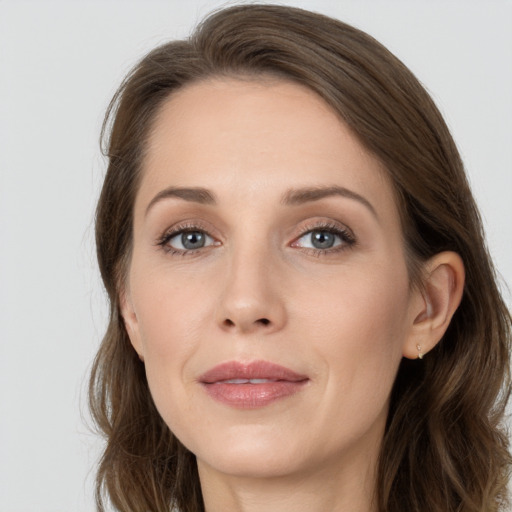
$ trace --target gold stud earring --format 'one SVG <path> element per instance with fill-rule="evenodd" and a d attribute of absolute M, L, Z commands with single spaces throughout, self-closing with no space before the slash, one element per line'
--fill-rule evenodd
<path fill-rule="evenodd" d="M 419 359 L 423 359 L 423 355 L 421 345 L 419 344 L 417 344 L 418 356 Z"/>

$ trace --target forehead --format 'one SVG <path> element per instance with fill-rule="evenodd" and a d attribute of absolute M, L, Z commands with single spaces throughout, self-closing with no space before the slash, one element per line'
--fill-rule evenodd
<path fill-rule="evenodd" d="M 366 150 L 347 126 L 327 103 L 310 89 L 292 82 L 274 79 L 261 81 L 230 79 L 212 79 L 187 86 L 173 94 L 161 107 L 152 126 L 143 168 L 143 179 L 138 201 L 147 204 L 158 190 L 171 186 L 200 186 L 218 191 L 220 195 L 232 193 L 251 199 L 263 190 L 269 199 L 274 191 L 276 196 L 291 187 L 340 185 L 371 196 L 387 208 L 394 206 L 393 190 L 387 174 L 378 160 Z"/>

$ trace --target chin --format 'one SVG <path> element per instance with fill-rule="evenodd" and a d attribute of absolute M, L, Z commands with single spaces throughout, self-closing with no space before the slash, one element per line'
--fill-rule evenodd
<path fill-rule="evenodd" d="M 230 435 L 209 443 L 202 443 L 188 447 L 196 455 L 199 469 L 203 465 L 222 473 L 243 478 L 258 478 L 281 477 L 299 470 L 305 464 L 304 455 L 304 448 L 293 440 L 275 432 L 258 433 L 251 429 L 238 429 Z"/>
<path fill-rule="evenodd" d="M 230 449 L 229 453 L 217 454 L 208 454 L 207 459 L 197 458 L 199 469 L 203 464 L 218 472 L 235 477 L 256 479 L 267 478 L 275 478 L 287 476 L 300 470 L 301 464 L 293 463 L 295 457 L 275 450 L 271 452 L 261 452 L 256 453 L 250 450 L 242 452 L 234 453 Z"/>

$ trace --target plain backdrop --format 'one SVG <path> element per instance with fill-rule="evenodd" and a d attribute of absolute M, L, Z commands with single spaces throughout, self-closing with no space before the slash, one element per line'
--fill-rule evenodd
<path fill-rule="evenodd" d="M 93 229 L 94 207 L 105 168 L 98 141 L 103 112 L 122 77 L 143 54 L 165 40 L 186 36 L 203 15 L 226 2 L 199 0 L 175 1 L 40 1 L 0 0 L 0 443 L 0 512 L 56 512 L 93 511 L 93 469 L 102 443 L 89 429 L 85 393 L 88 369 L 105 327 L 106 302 L 96 268 Z M 429 90 L 445 116 L 462 153 L 487 230 L 489 247 L 504 282 L 512 283 L 512 1 L 501 0 L 461 1 L 298 0 L 280 2 L 326 13 L 358 26 L 380 40 L 408 65 Z"/>

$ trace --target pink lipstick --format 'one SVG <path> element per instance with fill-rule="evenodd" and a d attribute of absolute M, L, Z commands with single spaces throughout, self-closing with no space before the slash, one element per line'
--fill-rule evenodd
<path fill-rule="evenodd" d="M 275 401 L 292 395 L 302 389 L 309 379 L 306 375 L 299 374 L 285 367 L 265 361 L 256 361 L 249 363 L 243 363 L 235 361 L 230 361 L 216 366 L 201 376 L 199 380 L 209 396 L 220 402 L 236 408 L 251 409 L 265 406 Z"/>

